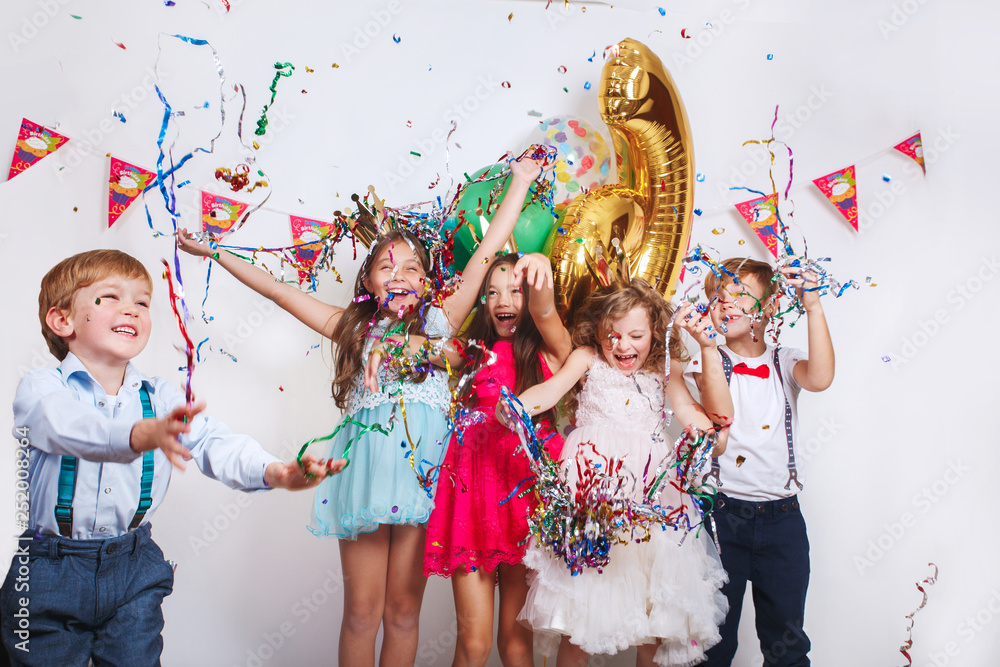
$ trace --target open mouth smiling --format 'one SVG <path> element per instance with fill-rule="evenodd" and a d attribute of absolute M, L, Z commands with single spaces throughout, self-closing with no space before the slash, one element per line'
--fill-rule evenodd
<path fill-rule="evenodd" d="M 120 334 L 127 335 L 133 337 L 137 336 L 137 332 L 136 329 L 130 326 L 117 326 L 112 329 L 113 332 Z"/>

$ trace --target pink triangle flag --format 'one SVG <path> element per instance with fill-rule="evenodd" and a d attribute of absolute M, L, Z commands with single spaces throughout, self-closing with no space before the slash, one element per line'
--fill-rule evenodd
<path fill-rule="evenodd" d="M 230 231 L 246 210 L 249 205 L 229 198 L 202 191 L 202 210 L 203 230 L 210 233 L 216 237 L 221 237 Z"/>
<path fill-rule="evenodd" d="M 918 163 L 922 169 L 924 174 L 926 174 L 926 169 L 922 144 L 921 134 L 919 132 L 895 146 L 894 149 L 906 155 Z"/>
<path fill-rule="evenodd" d="M 109 179 L 109 193 L 108 226 L 110 228 L 146 187 L 156 179 L 156 174 L 152 172 L 123 161 L 111 156 Z"/>
<path fill-rule="evenodd" d="M 843 169 L 813 180 L 814 183 L 835 206 L 857 231 L 858 227 L 858 210 L 855 165 Z"/>
<path fill-rule="evenodd" d="M 8 181 L 30 167 L 59 148 L 70 139 L 26 119 L 22 120 L 8 177 Z"/>
<path fill-rule="evenodd" d="M 777 194 L 773 194 L 736 204 L 737 209 L 775 258 L 777 258 L 780 225 L 777 215 Z"/>
<path fill-rule="evenodd" d="M 290 214 L 290 224 L 294 248 L 292 252 L 298 261 L 300 266 L 298 278 L 300 285 L 310 280 L 310 272 L 323 248 L 322 240 L 334 227 L 333 223 L 310 219 Z"/>

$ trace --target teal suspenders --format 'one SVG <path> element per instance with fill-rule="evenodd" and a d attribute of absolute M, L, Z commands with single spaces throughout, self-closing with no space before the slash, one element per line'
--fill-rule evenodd
<path fill-rule="evenodd" d="M 72 537 L 72 520 L 73 514 L 72 505 L 74 493 L 77 458 L 62 455 L 58 483 L 58 496 L 55 514 L 61 536 Z M 143 453 L 143 464 L 140 482 L 140 496 L 138 508 L 129 526 L 129 532 L 138 527 L 152 503 L 151 491 L 154 474 L 154 451 L 148 451 Z M 143 409 L 143 419 L 154 418 L 155 414 L 146 386 L 141 385 L 139 391 Z"/>

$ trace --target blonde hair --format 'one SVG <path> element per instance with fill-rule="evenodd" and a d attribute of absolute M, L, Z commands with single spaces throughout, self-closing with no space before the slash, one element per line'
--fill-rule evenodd
<path fill-rule="evenodd" d="M 46 273 L 42 280 L 38 299 L 39 307 L 39 318 L 43 335 L 50 351 L 59 361 L 64 360 L 69 350 L 66 340 L 53 332 L 46 323 L 47 313 L 53 308 L 71 311 L 75 295 L 78 291 L 110 276 L 116 276 L 126 279 L 135 279 L 144 280 L 152 293 L 152 280 L 144 265 L 135 258 L 121 251 L 112 249 L 101 249 L 83 252 L 62 260 Z"/>
<path fill-rule="evenodd" d="M 751 277 L 755 279 L 762 288 L 763 292 L 759 300 L 762 305 L 767 305 L 777 291 L 777 283 L 774 279 L 774 269 L 769 263 L 747 258 L 734 257 L 724 260 L 720 265 L 728 272 L 722 279 L 713 272 L 707 275 L 704 282 L 706 296 L 711 300 L 723 286 L 731 273 L 741 280 Z"/>

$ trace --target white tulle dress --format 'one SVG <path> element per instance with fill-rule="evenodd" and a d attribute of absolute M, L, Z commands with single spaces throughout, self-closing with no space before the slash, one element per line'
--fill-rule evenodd
<path fill-rule="evenodd" d="M 542 652 L 551 655 L 563 635 L 590 654 L 613 654 L 631 647 L 660 642 L 654 660 L 659 665 L 694 665 L 703 660 L 705 651 L 720 640 L 719 627 L 729 606 L 720 589 L 726 577 L 713 542 L 703 529 L 697 537 L 692 531 L 680 545 L 681 532 L 655 530 L 647 542 L 612 545 L 609 564 L 601 572 L 588 568 L 574 577 L 563 560 L 535 544 L 529 548 L 524 562 L 529 568 L 530 591 L 519 619 L 534 629 Z M 576 489 L 577 454 L 593 461 L 594 450 L 603 457 L 623 459 L 622 473 L 637 480 L 629 487 L 635 499 L 642 498 L 643 478 L 653 475 L 659 462 L 672 450 L 672 442 L 660 436 L 664 396 L 662 376 L 640 371 L 629 377 L 608 365 L 598 353 L 587 373 L 585 384 L 578 397 L 577 428 L 567 436 L 561 457 L 571 488 Z M 671 488 L 659 497 L 660 506 L 680 504 L 679 492 Z"/>

